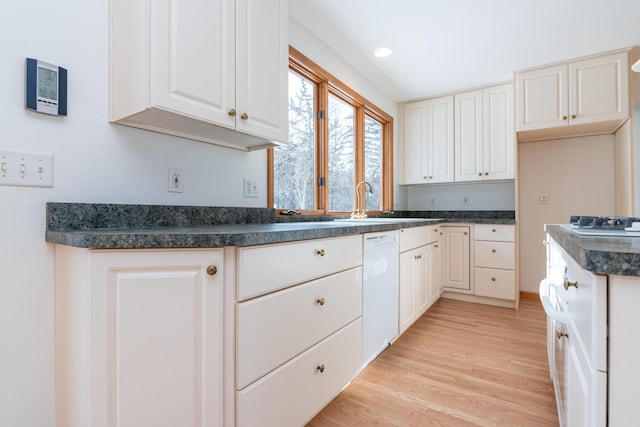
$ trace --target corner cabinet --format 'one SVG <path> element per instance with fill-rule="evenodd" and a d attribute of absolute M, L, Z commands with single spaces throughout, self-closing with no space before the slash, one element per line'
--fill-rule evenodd
<path fill-rule="evenodd" d="M 110 121 L 115 123 L 229 147 L 247 151 L 288 142 L 288 4 L 286 0 L 187 0 L 176 2 L 165 0 L 138 2 L 111 0 L 110 5 Z"/>
<path fill-rule="evenodd" d="M 501 85 L 462 93 L 455 95 L 455 181 L 480 181 L 514 179 L 514 155 L 515 149 L 514 110 L 514 96 L 513 83 Z"/>
<path fill-rule="evenodd" d="M 202 425 L 204 419 L 209 426 L 223 425 L 223 250 L 89 250 L 56 245 L 55 253 L 56 345 L 56 409 L 57 425 L 66 427 L 153 426 Z"/>
<path fill-rule="evenodd" d="M 403 156 L 404 164 L 402 184 L 419 184 L 453 182 L 454 178 L 454 100 L 452 95 L 438 98 L 404 104 L 403 109 Z"/>
<path fill-rule="evenodd" d="M 629 117 L 629 52 L 626 50 L 529 70 L 516 73 L 517 127 L 519 141 L 526 141 L 602 133 L 614 133 Z"/>
<path fill-rule="evenodd" d="M 442 262 L 442 287 L 446 290 L 454 290 L 458 292 L 472 293 L 470 281 L 470 226 L 442 226 L 442 246 L 444 250 Z"/>

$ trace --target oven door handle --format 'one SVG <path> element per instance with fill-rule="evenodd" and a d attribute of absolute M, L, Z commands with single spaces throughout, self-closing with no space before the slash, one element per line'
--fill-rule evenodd
<path fill-rule="evenodd" d="M 540 299 L 544 309 L 546 315 L 552 319 L 562 323 L 567 324 L 568 322 L 568 315 L 565 313 L 554 308 L 550 300 L 549 295 L 549 288 L 554 285 L 550 283 L 547 279 L 543 279 L 540 283 L 539 290 Z"/>

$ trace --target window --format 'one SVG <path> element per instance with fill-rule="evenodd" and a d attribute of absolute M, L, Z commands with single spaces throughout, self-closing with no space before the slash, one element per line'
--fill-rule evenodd
<path fill-rule="evenodd" d="M 391 210 L 393 204 L 392 163 L 392 118 L 357 94 L 294 49 L 290 48 L 289 95 L 289 145 L 269 149 L 269 205 L 280 211 L 292 209 L 311 214 L 349 214 L 354 208 L 355 190 L 358 183 L 365 180 L 372 185 L 372 194 L 361 184 L 360 195 L 362 199 L 366 190 L 366 210 L 371 211 Z"/>

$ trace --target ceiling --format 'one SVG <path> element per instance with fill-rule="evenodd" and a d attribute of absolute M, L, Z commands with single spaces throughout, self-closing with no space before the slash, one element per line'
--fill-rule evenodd
<path fill-rule="evenodd" d="M 402 101 L 458 91 L 513 79 L 513 71 L 640 44 L 640 0 L 341 0 L 289 0 L 290 15 L 354 67 L 393 100 Z M 393 54 L 385 59 L 376 58 L 372 52 L 381 45 L 393 48 Z"/>

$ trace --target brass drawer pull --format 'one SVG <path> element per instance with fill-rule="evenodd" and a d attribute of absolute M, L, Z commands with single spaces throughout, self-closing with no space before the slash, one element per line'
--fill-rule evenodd
<path fill-rule="evenodd" d="M 325 255 L 325 251 L 324 249 L 320 249 L 316 251 L 316 254 L 320 256 L 324 256 Z"/>
<path fill-rule="evenodd" d="M 577 290 L 578 286 L 578 282 L 572 282 L 568 280 L 569 279 L 565 277 L 564 280 L 564 287 L 566 291 L 567 289 L 568 291 L 569 287 L 575 287 Z"/>
<path fill-rule="evenodd" d="M 235 117 L 236 115 L 236 111 L 235 109 L 231 109 L 228 111 L 228 115 L 232 117 Z"/>
<path fill-rule="evenodd" d="M 247 121 L 249 117 L 247 113 L 244 113 L 241 115 L 241 119 L 246 121 L 246 119 Z"/>
<path fill-rule="evenodd" d="M 217 272 L 217 267 L 212 265 L 209 265 L 206 269 L 207 274 L 211 276 L 215 275 Z"/>
<path fill-rule="evenodd" d="M 497 280 L 495 279 L 497 278 L 493 277 L 491 278 L 492 282 L 495 282 Z"/>
<path fill-rule="evenodd" d="M 496 249 L 492 249 L 491 251 L 492 253 L 496 253 Z"/>
<path fill-rule="evenodd" d="M 320 298 L 316 300 L 316 303 L 320 305 L 321 306 L 323 306 L 325 304 L 325 300 L 324 298 Z"/>
<path fill-rule="evenodd" d="M 560 329 L 559 328 L 556 332 L 556 336 L 558 340 L 562 339 L 562 337 L 569 337 L 568 333 L 564 332 Z"/>
<path fill-rule="evenodd" d="M 325 369 L 325 365 L 324 364 L 320 364 L 322 365 L 317 366 L 317 371 L 321 372 L 319 373 L 324 373 Z"/>

